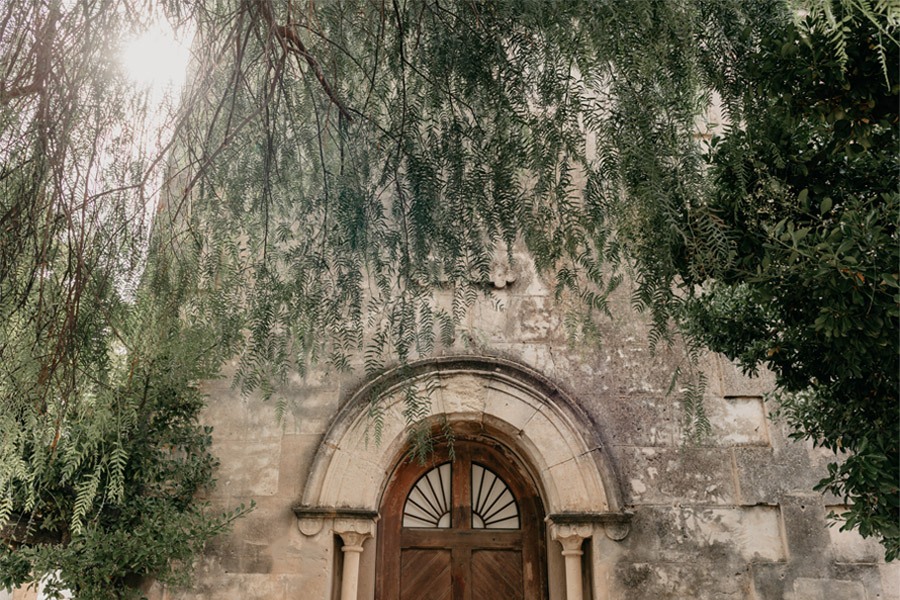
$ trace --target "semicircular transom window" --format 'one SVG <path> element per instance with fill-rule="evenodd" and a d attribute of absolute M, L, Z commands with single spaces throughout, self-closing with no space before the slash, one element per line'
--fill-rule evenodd
<path fill-rule="evenodd" d="M 430 470 L 420 477 L 407 497 L 404 508 L 403 517 L 403 527 L 412 528 L 451 528 L 451 463 L 447 462 Z"/>
<path fill-rule="evenodd" d="M 471 479 L 472 501 L 472 529 L 516 529 L 520 528 L 518 507 L 514 497 L 506 483 L 492 471 L 476 463 L 472 463 Z"/>
<path fill-rule="evenodd" d="M 471 463 L 470 485 L 471 495 L 470 504 L 466 509 L 471 515 L 471 529 L 501 529 L 514 530 L 520 528 L 519 510 L 516 500 L 506 482 L 490 469 L 476 463 Z M 418 479 L 405 500 L 402 525 L 406 528 L 422 529 L 427 528 L 448 529 L 454 526 L 451 521 L 452 507 L 452 463 L 447 462 L 428 471 Z"/>

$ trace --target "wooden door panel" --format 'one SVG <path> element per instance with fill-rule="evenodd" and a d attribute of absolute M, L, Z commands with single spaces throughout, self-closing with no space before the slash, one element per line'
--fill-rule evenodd
<path fill-rule="evenodd" d="M 428 464 L 405 462 L 396 467 L 382 501 L 378 540 L 378 570 L 376 578 L 376 600 L 546 600 L 548 594 L 544 572 L 543 510 L 532 481 L 515 457 L 498 444 L 485 439 L 481 441 L 456 440 L 451 454 L 449 447 L 438 447 Z M 442 490 L 440 494 L 434 493 L 428 508 L 440 504 L 441 519 L 412 520 L 404 526 L 407 499 L 422 479 L 435 469 L 450 471 L 450 477 L 428 482 Z M 437 501 L 450 497 L 450 506 Z"/>
<path fill-rule="evenodd" d="M 451 551 L 446 549 L 402 549 L 401 554 L 400 578 L 401 582 L 401 600 L 451 600 Z"/>
<path fill-rule="evenodd" d="M 436 530 L 404 530 L 400 535 L 401 547 L 416 547 L 421 548 L 432 547 L 437 548 L 441 547 L 448 548 L 452 546 L 463 546 L 475 548 L 522 548 L 522 534 L 518 531 L 472 530 Z"/>
<path fill-rule="evenodd" d="M 492 550 L 483 549 L 471 551 L 471 572 L 472 600 L 522 600 L 524 596 L 524 584 L 521 552 L 516 550 Z"/>

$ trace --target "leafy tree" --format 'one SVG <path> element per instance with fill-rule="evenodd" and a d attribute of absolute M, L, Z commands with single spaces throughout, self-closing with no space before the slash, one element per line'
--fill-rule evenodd
<path fill-rule="evenodd" d="M 708 204 L 722 220 L 733 249 L 732 260 L 691 278 L 692 283 L 708 284 L 688 304 L 687 313 L 696 335 L 706 346 L 738 360 L 750 372 L 765 364 L 778 376 L 780 409 L 798 438 L 807 438 L 843 456 L 818 486 L 847 500 L 846 527 L 881 537 L 889 560 L 900 552 L 900 432 L 897 425 L 900 363 L 897 346 L 900 248 L 897 229 L 900 200 L 898 189 L 898 46 L 886 22 L 861 13 L 836 11 L 831 17 L 843 23 L 844 37 L 835 52 L 826 22 L 814 15 L 797 23 L 769 24 L 767 30 L 745 32 L 728 58 L 732 71 L 716 85 L 732 104 L 733 126 L 720 138 L 714 138 L 709 154 L 712 189 Z M 723 65 L 714 65 L 714 75 L 727 73 Z M 701 257 L 691 261 L 708 270 Z"/>
<path fill-rule="evenodd" d="M 183 258 L 174 264 L 167 249 L 149 239 L 152 191 L 161 168 L 161 144 L 154 139 L 152 98 L 137 91 L 113 61 L 122 32 L 136 23 L 124 4 L 113 10 L 104 2 L 19 2 L 0 5 L 0 361 L 0 587 L 38 581 L 44 574 L 58 572 L 57 584 L 75 592 L 79 598 L 117 598 L 149 576 L 177 582 L 206 539 L 223 529 L 236 514 L 212 515 L 197 496 L 213 483 L 214 457 L 209 453 L 210 431 L 197 421 L 203 402 L 196 383 L 215 375 L 228 352 L 227 320 L 190 319 L 186 308 L 193 293 L 190 265 Z"/>
<path fill-rule="evenodd" d="M 805 23 L 779 0 L 559 1 L 338 0 L 310 5 L 258 0 L 158 4 L 171 21 L 196 27 L 192 76 L 169 120 L 172 140 L 155 139 L 148 96 L 135 91 L 109 58 L 141 12 L 132 2 L 33 0 L 0 8 L 0 161 L 0 397 L 3 403 L 0 465 L 3 583 L 20 583 L 54 570 L 83 599 L 132 594 L 142 576 L 168 577 L 233 516 L 209 517 L 196 495 L 213 482 L 208 432 L 197 424 L 197 381 L 213 376 L 227 357 L 239 357 L 236 384 L 274 398 L 288 373 L 321 361 L 346 370 L 360 354 L 368 371 L 431 352 L 440 338 L 453 338 L 455 325 L 484 287 L 492 255 L 523 242 L 562 294 L 574 294 L 584 302 L 583 327 L 589 327 L 626 270 L 638 286 L 634 302 L 651 316 L 654 344 L 681 337 L 693 352 L 705 345 L 736 357 L 749 369 L 766 362 L 779 376 L 786 414 L 800 435 L 854 453 L 824 483 L 854 503 L 848 523 L 896 548 L 896 383 L 896 216 L 897 46 L 890 5 L 862 2 L 853 11 L 813 10 Z M 708 144 L 697 136 L 697 121 L 717 93 L 729 122 Z M 689 419 L 703 428 L 700 377 L 687 371 Z M 444 312 L 432 300 L 436 287 L 453 289 L 453 307 Z M 103 539 L 116 539 L 129 551 L 109 557 Z M 879 417 L 885 425 L 882 438 L 864 427 Z M 162 201 L 156 208 L 154 191 L 164 173 Z"/>

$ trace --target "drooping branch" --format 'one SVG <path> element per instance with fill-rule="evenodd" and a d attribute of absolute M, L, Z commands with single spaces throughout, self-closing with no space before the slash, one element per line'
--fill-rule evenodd
<path fill-rule="evenodd" d="M 256 4 L 265 22 L 274 34 L 285 51 L 296 55 L 304 59 L 312 71 L 330 101 L 336 106 L 342 117 L 349 122 L 353 120 L 350 111 L 339 98 L 335 90 L 326 77 L 318 61 L 308 50 L 294 27 L 289 25 L 278 24 L 266 0 L 256 0 Z"/>
<path fill-rule="evenodd" d="M 15 87 L 11 89 L 0 89 L 0 105 L 6 105 L 11 101 L 21 97 L 34 94 L 39 92 L 41 88 L 41 84 L 36 81 L 23 86 Z"/>
<path fill-rule="evenodd" d="M 10 102 L 19 98 L 40 93 L 45 87 L 47 78 L 51 69 L 52 51 L 56 35 L 56 24 L 60 17 L 59 6 L 53 5 L 44 24 L 37 27 L 38 31 L 35 36 L 35 45 L 31 48 L 32 56 L 31 63 L 31 68 L 27 68 L 11 81 L 0 81 L 0 106 L 5 106 Z M 19 52 L 24 46 L 20 45 L 16 50 L 12 58 L 19 58 Z M 31 79 L 27 84 L 22 82 L 26 79 Z M 7 13 L 8 20 L 11 13 Z"/>

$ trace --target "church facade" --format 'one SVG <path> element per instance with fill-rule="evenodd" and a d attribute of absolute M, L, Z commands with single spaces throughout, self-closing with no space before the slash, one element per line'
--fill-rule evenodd
<path fill-rule="evenodd" d="M 154 583 L 146 592 L 152 600 L 660 600 L 669 599 L 814 600 L 899 600 L 900 564 L 885 564 L 879 544 L 829 525 L 827 514 L 843 509 L 840 499 L 812 491 L 831 455 L 790 438 L 763 398 L 774 386 L 770 374 L 747 379 L 723 356 L 707 355 L 700 366 L 707 381 L 704 400 L 712 432 L 696 441 L 686 436 L 678 391 L 670 391 L 673 372 L 685 361 L 677 349 L 649 352 L 646 322 L 630 308 L 627 288 L 616 293 L 611 320 L 599 321 L 600 342 L 573 343 L 566 334 L 566 305 L 556 300 L 521 254 L 515 264 L 495 264 L 489 295 L 474 306 L 452 345 L 372 378 L 320 369 L 290 382 L 284 391 L 287 409 L 279 421 L 275 404 L 235 392 L 227 375 L 204 385 L 209 400 L 204 420 L 214 427 L 214 451 L 221 460 L 217 486 L 207 497 L 215 510 L 255 502 L 255 509 L 212 543 L 194 565 L 194 586 L 176 590 Z M 410 459 L 409 424 L 434 434 L 434 449 L 424 460 Z M 16 590 L 2 600 L 41 600 L 39 590 Z M 421 410 L 411 413 L 404 399 L 413 392 L 426 400 Z M 451 302 L 449 291 L 436 302 Z"/>
<path fill-rule="evenodd" d="M 232 390 L 228 376 L 205 385 L 209 403 L 206 419 L 214 428 L 214 448 L 221 461 L 218 483 L 208 499 L 222 510 L 255 501 L 256 509 L 236 523 L 232 532 L 215 540 L 197 562 L 194 588 L 182 590 L 153 586 L 150 597 L 166 599 L 319 600 L 424 599 L 635 600 L 677 599 L 816 600 L 898 600 L 898 564 L 884 564 L 879 544 L 829 525 L 827 514 L 842 511 L 841 500 L 812 491 L 831 455 L 790 438 L 762 398 L 774 386 L 770 375 L 747 379 L 724 356 L 706 356 L 701 366 L 706 377 L 705 403 L 712 434 L 695 441 L 686 438 L 677 390 L 669 392 L 673 372 L 683 360 L 676 349 L 650 353 L 645 322 L 629 306 L 627 289 L 616 295 L 615 319 L 600 323 L 600 343 L 573 344 L 565 334 L 565 310 L 520 255 L 518 265 L 496 264 L 490 295 L 475 306 L 452 346 L 372 378 L 339 374 L 323 368 L 291 382 L 285 391 L 287 411 L 279 422 L 274 405 Z M 409 423 L 434 432 L 435 448 L 426 460 L 409 460 Z M 410 415 L 404 399 L 411 389 L 427 398 L 426 409 Z"/>

